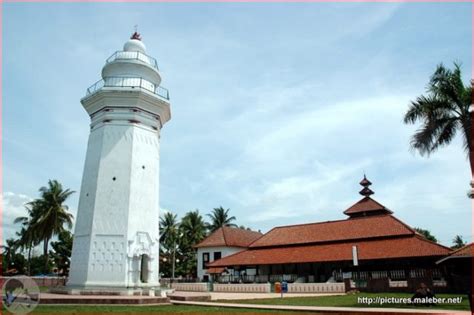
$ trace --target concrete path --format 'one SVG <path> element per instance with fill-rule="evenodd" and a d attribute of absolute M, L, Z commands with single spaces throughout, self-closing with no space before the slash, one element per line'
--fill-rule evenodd
<path fill-rule="evenodd" d="M 207 306 L 229 307 L 234 308 L 246 308 L 270 310 L 301 311 L 322 313 L 343 314 L 347 315 L 350 314 L 365 314 L 369 313 L 390 314 L 463 314 L 467 315 L 472 313 L 468 311 L 453 311 L 429 309 L 414 309 L 392 308 L 366 308 L 344 307 L 329 307 L 307 306 L 272 305 L 251 304 L 206 302 L 199 302 L 177 301 L 171 300 L 172 304 L 186 305 Z"/>
<path fill-rule="evenodd" d="M 162 304 L 168 304 L 170 300 L 166 297 L 156 296 L 131 296 L 109 295 L 72 295 L 64 294 L 44 293 L 40 293 L 40 304 L 89 304 L 98 305 L 102 304 L 113 305 L 139 305 Z"/>

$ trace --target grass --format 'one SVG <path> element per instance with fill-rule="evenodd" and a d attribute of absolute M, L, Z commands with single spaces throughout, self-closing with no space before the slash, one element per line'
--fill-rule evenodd
<path fill-rule="evenodd" d="M 460 310 L 469 311 L 470 309 L 467 295 L 457 294 L 439 294 L 435 296 L 438 298 L 443 298 L 462 297 L 462 302 L 459 304 L 440 304 L 433 306 L 416 306 L 404 304 L 385 304 L 381 305 L 376 303 L 370 305 L 358 303 L 358 297 L 369 297 L 367 298 L 384 297 L 409 298 L 414 294 L 402 293 L 360 293 L 355 294 L 332 296 L 290 297 L 267 299 L 236 300 L 230 301 L 215 301 L 224 303 L 227 302 L 235 303 L 252 304 L 275 305 L 315 306 L 353 307 L 367 307 L 400 308 L 434 309 L 453 310 Z"/>
<path fill-rule="evenodd" d="M 70 315 L 79 314 L 85 315 L 90 314 L 138 314 L 142 315 L 146 314 L 167 313 L 183 313 L 206 314 L 210 313 L 217 314 L 224 314 L 231 313 L 235 314 L 244 313 L 247 315 L 254 314 L 269 314 L 269 310 L 247 309 L 226 308 L 220 307 L 192 306 L 184 305 L 171 305 L 149 306 L 131 306 L 125 305 L 109 306 L 67 305 L 38 305 L 31 314 L 66 314 Z M 289 314 L 292 312 L 282 311 L 273 311 L 270 313 L 282 313 Z M 8 312 L 2 312 L 2 314 L 11 314 Z"/>
<path fill-rule="evenodd" d="M 426 309 L 458 310 L 469 311 L 469 303 L 466 295 L 446 294 L 438 294 L 436 298 L 443 298 L 462 297 L 462 302 L 459 304 L 441 304 L 429 307 L 425 306 L 413 306 L 405 304 L 375 304 L 370 305 L 358 303 L 358 297 L 366 297 L 370 298 L 383 297 L 410 298 L 413 295 L 405 293 L 358 293 L 358 294 L 331 296 L 312 296 L 260 299 L 232 300 L 221 300 L 215 302 L 228 303 L 257 304 L 262 305 L 284 305 L 307 306 L 359 307 L 409 308 Z M 105 314 L 147 314 L 166 313 L 223 314 L 231 313 L 236 314 L 243 313 L 247 315 L 254 313 L 259 315 L 264 314 L 283 313 L 288 314 L 296 312 L 284 311 L 276 311 L 253 309 L 243 309 L 203 306 L 179 305 L 139 306 L 118 305 L 114 306 L 86 305 L 39 305 L 31 314 Z M 9 314 L 7 311 L 1 314 Z M 299 315 L 304 313 L 298 312 Z"/>

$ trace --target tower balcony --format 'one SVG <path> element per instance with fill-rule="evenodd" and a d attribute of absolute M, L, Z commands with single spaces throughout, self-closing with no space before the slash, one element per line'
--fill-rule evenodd
<path fill-rule="evenodd" d="M 124 61 L 135 60 L 140 61 L 148 65 L 150 65 L 157 70 L 159 70 L 158 65 L 156 59 L 141 52 L 137 51 L 117 51 L 109 57 L 106 61 L 106 64 L 116 61 Z"/>
<path fill-rule="evenodd" d="M 114 88 L 133 89 L 138 88 L 152 93 L 169 102 L 169 91 L 165 88 L 161 86 L 158 86 L 147 80 L 140 77 L 107 77 L 103 79 L 98 81 L 88 88 L 86 93 L 86 97 L 87 97 L 105 88 Z"/>

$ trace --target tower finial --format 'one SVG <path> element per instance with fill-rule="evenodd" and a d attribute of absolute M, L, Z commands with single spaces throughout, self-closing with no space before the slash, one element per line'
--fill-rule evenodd
<path fill-rule="evenodd" d="M 365 171 L 364 174 L 364 178 L 361 180 L 360 185 L 363 186 L 363 189 L 358 193 L 366 197 L 368 197 L 375 193 L 368 187 L 373 184 L 366 178 Z"/>
<path fill-rule="evenodd" d="M 140 40 L 141 42 L 141 36 L 138 32 L 138 25 L 136 25 L 138 24 L 134 25 L 134 32 L 131 37 L 131 39 Z"/>

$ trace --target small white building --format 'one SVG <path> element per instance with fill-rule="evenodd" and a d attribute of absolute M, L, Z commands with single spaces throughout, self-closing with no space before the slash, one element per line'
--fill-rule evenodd
<path fill-rule="evenodd" d="M 211 273 L 219 273 L 225 270 L 221 268 L 223 270 L 210 270 L 207 268 L 207 264 L 214 261 L 241 251 L 247 249 L 249 245 L 262 236 L 262 233 L 239 228 L 235 228 L 226 226 L 218 229 L 211 234 L 201 242 L 194 246 L 197 250 L 197 275 L 200 280 L 205 281 L 209 281 Z"/>

